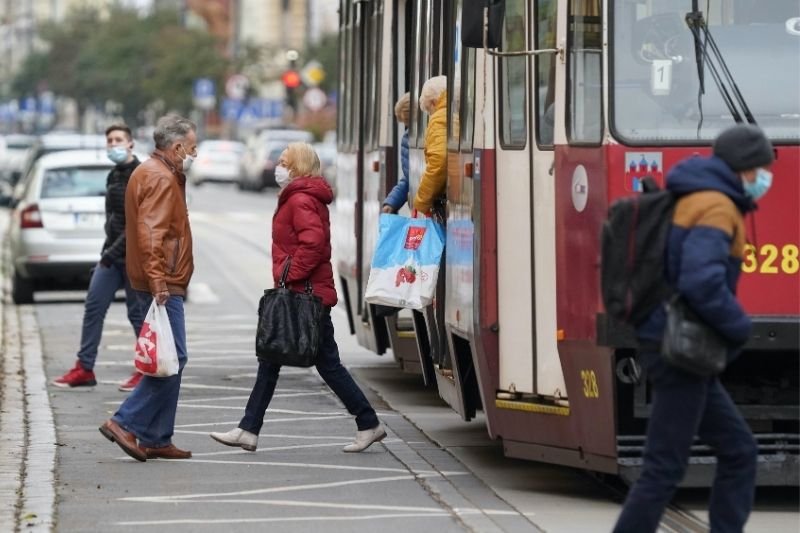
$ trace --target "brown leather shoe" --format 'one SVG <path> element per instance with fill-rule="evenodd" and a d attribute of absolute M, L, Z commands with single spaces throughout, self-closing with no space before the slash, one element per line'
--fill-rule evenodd
<path fill-rule="evenodd" d="M 123 429 L 114 421 L 109 419 L 98 429 L 109 441 L 117 443 L 122 450 L 131 457 L 141 462 L 145 462 L 147 457 L 146 453 L 141 450 L 137 444 L 136 437 L 131 433 Z"/>
<path fill-rule="evenodd" d="M 144 452 L 148 459 L 162 458 L 167 459 L 187 459 L 192 457 L 191 451 L 182 450 L 178 448 L 173 444 L 169 444 L 168 446 L 156 448 L 152 448 L 140 446 L 139 449 Z"/>

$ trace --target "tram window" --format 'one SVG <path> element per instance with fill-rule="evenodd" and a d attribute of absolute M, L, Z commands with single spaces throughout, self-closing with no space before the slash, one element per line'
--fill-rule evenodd
<path fill-rule="evenodd" d="M 500 88 L 501 98 L 500 107 L 501 129 L 501 144 L 506 148 L 524 148 L 527 143 L 526 96 L 526 66 L 527 58 L 523 57 L 505 57 L 500 59 Z M 509 0 L 506 5 L 506 10 L 501 37 L 501 50 L 506 51 L 520 51 L 526 49 L 525 34 L 525 2 L 521 0 Z"/>
<path fill-rule="evenodd" d="M 373 148 L 377 150 L 379 143 L 381 112 L 386 94 L 381 90 L 382 84 L 381 78 L 383 53 L 383 14 L 384 8 L 383 1 L 376 2 L 375 25 L 376 42 L 380 44 L 377 48 L 375 63 L 375 105 L 375 112 L 373 118 Z M 393 113 L 389 118 L 390 121 L 394 120 Z"/>
<path fill-rule="evenodd" d="M 538 144 L 543 147 L 552 147 L 554 142 L 555 96 L 556 55 L 548 54 L 535 56 L 536 72 L 536 132 Z M 556 47 L 556 30 L 557 2 L 553 0 L 543 0 L 536 3 L 536 49 L 551 49 Z"/>
<path fill-rule="evenodd" d="M 376 112 L 375 103 L 376 92 L 375 87 L 376 70 L 375 66 L 377 43 L 375 39 L 375 19 L 372 11 L 374 7 L 374 3 L 363 3 L 364 14 L 361 31 L 365 33 L 365 48 L 364 52 L 365 62 L 365 68 L 362 72 L 365 74 L 364 85 L 364 111 L 360 118 L 364 134 L 364 146 L 366 150 L 372 149 L 374 136 L 373 125 L 373 118 Z"/>
<path fill-rule="evenodd" d="M 425 60 L 417 60 L 418 62 L 412 70 L 412 76 L 410 89 L 412 102 L 410 119 L 409 144 L 410 148 L 420 148 L 423 143 L 422 136 L 424 132 L 423 115 L 418 105 L 421 87 L 426 78 L 425 65 Z M 415 58 L 424 58 L 424 33 L 425 28 L 424 17 L 426 2 L 414 3 L 412 31 L 410 62 L 414 62 Z"/>
<path fill-rule="evenodd" d="M 465 48 L 464 51 L 463 61 L 464 67 L 462 71 L 462 98 L 460 131 L 460 145 L 462 151 L 472 151 L 473 146 L 474 116 L 475 94 L 475 50 L 471 48 Z"/>
<path fill-rule="evenodd" d="M 570 141 L 576 143 L 600 143 L 602 139 L 602 23 L 600 0 L 573 0 L 569 6 L 568 44 L 569 48 L 568 63 L 570 98 L 567 110 L 568 132 Z"/>
<path fill-rule="evenodd" d="M 448 102 L 449 110 L 447 123 L 448 145 L 448 150 L 457 151 L 459 147 L 460 127 L 460 111 L 459 106 L 461 99 L 461 81 L 463 73 L 462 62 L 462 55 L 465 50 L 462 46 L 456 31 L 456 38 L 448 43 L 448 48 L 451 54 L 452 60 L 450 69 L 447 74 L 448 80 Z M 455 10 L 453 10 L 455 17 L 453 22 L 458 25 L 461 18 L 462 1 L 459 0 Z"/>
<path fill-rule="evenodd" d="M 341 95 L 341 103 L 337 118 L 338 125 L 337 130 L 337 141 L 340 147 L 344 149 L 348 145 L 346 132 L 348 112 L 348 94 L 345 89 L 349 81 L 349 70 L 350 60 L 348 52 L 349 36 L 348 3 L 343 2 L 340 6 L 340 25 L 339 68 L 340 69 L 339 82 L 339 95 Z"/>

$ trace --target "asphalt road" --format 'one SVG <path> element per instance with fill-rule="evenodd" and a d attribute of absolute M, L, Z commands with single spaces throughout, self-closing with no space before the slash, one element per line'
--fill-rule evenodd
<path fill-rule="evenodd" d="M 244 531 L 303 532 L 311 529 L 328 532 L 529 531 L 570 532 L 610 531 L 620 507 L 605 489 L 577 470 L 504 458 L 499 443 L 488 440 L 481 417 L 466 424 L 415 377 L 398 372 L 390 356 L 379 357 L 360 348 L 348 331 L 343 309 L 332 311 L 343 362 L 360 382 L 390 434 L 386 440 L 361 454 L 345 454 L 339 449 L 354 436 L 356 424 L 314 370 L 284 369 L 255 453 L 224 447 L 209 439 L 208 432 L 232 429 L 240 418 L 255 376 L 256 362 L 253 351 L 257 301 L 262 290 L 271 284 L 269 250 L 271 217 L 277 203 L 274 190 L 263 194 L 243 193 L 219 184 L 190 190 L 189 207 L 193 231 L 196 269 L 186 309 L 189 361 L 184 372 L 174 443 L 193 452 L 192 460 L 135 462 L 101 436 L 96 428 L 112 414 L 125 396 L 115 386 L 131 373 L 133 334 L 120 301 L 111 306 L 96 369 L 99 384 L 91 390 L 71 391 L 47 387 L 51 411 L 57 445 L 53 481 L 55 495 L 54 530 L 61 532 L 118 531 Z M 42 293 L 34 306 L 5 306 L 6 331 L 16 323 L 37 329 L 36 339 L 20 336 L 18 351 L 25 356 L 25 343 L 39 343 L 47 381 L 56 377 L 74 364 L 83 308 L 83 293 Z M 797 490 L 759 493 L 759 511 L 753 515 L 747 531 L 797 531 Z M 682 502 L 702 516 L 708 491 L 683 493 Z"/>

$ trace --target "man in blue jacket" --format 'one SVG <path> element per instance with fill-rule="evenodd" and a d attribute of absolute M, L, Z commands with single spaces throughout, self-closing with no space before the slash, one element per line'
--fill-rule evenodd
<path fill-rule="evenodd" d="M 751 430 L 717 377 L 700 377 L 670 366 L 661 358 L 660 347 L 666 316 L 663 307 L 658 307 L 637 330 L 640 346 L 640 361 L 651 383 L 652 407 L 648 428 L 642 474 L 630 491 L 614 532 L 655 533 L 664 510 L 685 474 L 695 434 L 713 449 L 718 459 L 709 508 L 711 532 L 742 532 L 753 503 L 758 449 Z M 730 359 L 734 358 L 749 338 L 751 327 L 750 319 L 736 298 L 736 287 L 747 242 L 743 216 L 756 208 L 755 202 L 768 191 L 772 178 L 769 168 L 774 158 L 772 145 L 759 128 L 752 125 L 736 125 L 722 132 L 714 141 L 712 157 L 691 157 L 676 165 L 667 176 L 667 188 L 678 196 L 666 251 L 666 274 L 670 283 L 700 317 L 726 339 L 731 346 Z"/>

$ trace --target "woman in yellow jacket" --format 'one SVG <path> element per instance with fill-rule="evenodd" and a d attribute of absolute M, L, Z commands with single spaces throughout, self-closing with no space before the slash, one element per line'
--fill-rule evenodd
<path fill-rule="evenodd" d="M 425 159 L 425 168 L 420 180 L 412 207 L 421 215 L 432 216 L 440 222 L 446 222 L 446 214 L 443 208 L 447 174 L 447 77 L 437 76 L 426 81 L 420 93 L 419 104 L 421 110 L 430 115 L 425 135 L 424 151 Z M 436 295 L 432 309 L 434 324 L 429 324 L 426 333 L 432 361 L 440 373 L 452 375 L 452 367 L 447 346 L 444 321 L 445 283 L 443 254 L 436 290 Z"/>
<path fill-rule="evenodd" d="M 424 152 L 425 158 L 425 169 L 420 179 L 419 185 L 415 196 L 413 206 L 420 214 L 429 215 L 437 200 L 445 194 L 447 171 L 447 76 L 436 76 L 426 81 L 420 93 L 419 104 L 421 111 L 431 114 L 425 134 Z"/>

